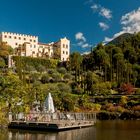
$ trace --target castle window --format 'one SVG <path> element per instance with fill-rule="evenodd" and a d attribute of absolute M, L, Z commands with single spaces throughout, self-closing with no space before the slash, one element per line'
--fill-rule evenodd
<path fill-rule="evenodd" d="M 36 42 L 36 40 L 33 41 Z"/>
<path fill-rule="evenodd" d="M 63 62 L 65 60 L 63 57 Z"/>
<path fill-rule="evenodd" d="M 67 56 L 68 55 L 68 51 L 66 51 Z"/>
<path fill-rule="evenodd" d="M 23 39 L 26 40 L 26 38 Z"/>
<path fill-rule="evenodd" d="M 16 36 L 13 38 L 16 39 Z"/>
<path fill-rule="evenodd" d="M 3 36 L 6 38 L 7 38 L 7 35 Z"/>
<path fill-rule="evenodd" d="M 19 40 L 21 40 L 21 37 L 19 37 Z"/>
<path fill-rule="evenodd" d="M 11 36 L 8 37 L 11 38 Z"/>
<path fill-rule="evenodd" d="M 18 45 L 18 43 L 15 43 L 15 45 Z"/>
<path fill-rule="evenodd" d="M 30 42 L 32 42 L 32 39 L 30 39 Z"/>
<path fill-rule="evenodd" d="M 68 45 L 66 45 L 66 48 L 68 48 Z"/>
<path fill-rule="evenodd" d="M 65 51 L 63 51 L 63 54 L 65 54 Z"/>
<path fill-rule="evenodd" d="M 65 48 L 65 44 L 63 44 L 63 48 Z"/>

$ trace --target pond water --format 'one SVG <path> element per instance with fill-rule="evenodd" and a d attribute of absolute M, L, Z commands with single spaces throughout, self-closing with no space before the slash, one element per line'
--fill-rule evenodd
<path fill-rule="evenodd" d="M 17 130 L 0 130 L 0 140 L 140 140 L 140 121 L 136 120 L 138 121 L 98 121 L 96 125 L 97 126 L 92 127 L 79 129 L 66 131 L 54 133 L 48 132 L 29 131 Z"/>

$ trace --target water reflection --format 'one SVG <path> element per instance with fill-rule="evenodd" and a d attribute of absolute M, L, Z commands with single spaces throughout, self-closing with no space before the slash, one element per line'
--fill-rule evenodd
<path fill-rule="evenodd" d="M 56 133 L 35 132 L 31 131 L 30 132 L 28 131 L 22 131 L 10 130 L 8 133 L 8 138 L 7 140 L 90 140 L 91 138 L 96 139 L 96 135 L 94 126 L 89 128 L 85 128 L 73 130 L 60 132 Z M 1 138 L 0 140 L 2 140 Z M 7 139 L 3 139 L 5 140 Z"/>
<path fill-rule="evenodd" d="M 96 139 L 99 140 L 140 140 L 140 121 L 136 121 L 132 120 L 134 121 L 104 121 L 98 122 L 96 134 Z"/>
<path fill-rule="evenodd" d="M 31 131 L 11 130 L 0 130 L 0 140 L 140 140 L 140 121 L 100 121 L 102 122 L 98 122 L 96 126 L 88 128 L 79 129 L 67 131 L 60 132 L 56 133 Z"/>

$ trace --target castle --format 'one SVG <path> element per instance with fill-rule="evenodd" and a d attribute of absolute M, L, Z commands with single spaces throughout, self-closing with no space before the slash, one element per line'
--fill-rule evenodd
<path fill-rule="evenodd" d="M 60 60 L 61 61 L 67 61 L 69 59 L 70 51 L 70 39 L 69 41 L 66 37 L 61 39 L 56 42 L 48 43 L 40 43 L 38 40 L 38 36 L 34 36 L 22 34 L 6 32 L 1 32 L 0 37 L 0 42 L 5 42 L 6 44 L 11 46 L 14 50 L 14 55 L 19 56 L 39 57 L 48 58 L 55 58 Z"/>

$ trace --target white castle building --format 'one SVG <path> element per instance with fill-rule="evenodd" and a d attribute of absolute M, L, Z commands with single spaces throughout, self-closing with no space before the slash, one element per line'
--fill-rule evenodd
<path fill-rule="evenodd" d="M 6 32 L 1 32 L 0 37 L 0 42 L 6 42 L 8 46 L 9 44 L 14 50 L 14 55 L 21 56 L 39 57 L 50 58 L 55 58 L 60 60 L 61 61 L 67 61 L 69 59 L 70 51 L 70 39 L 69 41 L 66 37 L 59 40 L 60 41 L 49 43 L 39 43 L 38 38 L 38 36 L 34 36 L 22 34 Z"/>

